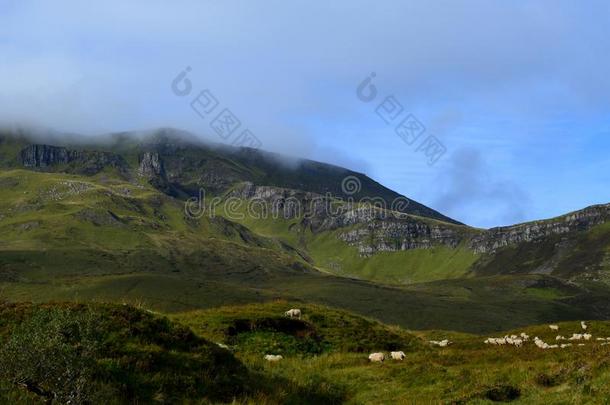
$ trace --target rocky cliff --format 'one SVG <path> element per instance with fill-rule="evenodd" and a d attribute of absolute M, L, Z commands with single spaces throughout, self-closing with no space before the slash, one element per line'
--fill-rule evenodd
<path fill-rule="evenodd" d="M 235 198 L 245 199 L 252 211 L 264 209 L 269 217 L 291 219 L 298 219 L 301 225 L 310 228 L 314 233 L 339 230 L 338 237 L 352 246 L 357 246 L 361 256 L 368 256 L 381 251 L 394 251 L 414 249 L 424 249 L 441 245 L 453 248 L 457 247 L 469 234 L 467 227 L 454 225 L 413 216 L 383 208 L 382 203 L 376 205 L 372 202 L 357 202 L 296 190 L 265 186 L 257 186 L 251 183 L 244 183 L 234 189 L 228 196 Z"/>
<path fill-rule="evenodd" d="M 563 235 L 578 232 L 583 232 L 603 223 L 610 220 L 610 204 L 594 206 L 556 218 L 544 221 L 539 221 L 507 227 L 492 228 L 473 237 L 470 243 L 471 249 L 478 253 L 491 253 L 500 248 L 527 242 L 535 242 L 549 237 L 555 235 Z"/>
<path fill-rule="evenodd" d="M 30 145 L 21 151 L 20 155 L 23 166 L 33 168 L 42 168 L 62 164 L 67 164 L 74 160 L 74 153 L 72 153 L 65 148 L 47 145 Z"/>
<path fill-rule="evenodd" d="M 477 254 L 491 254 L 499 249 L 524 243 L 540 241 L 555 235 L 564 235 L 584 232 L 610 219 L 610 204 L 595 206 L 554 219 L 485 230 L 480 230 L 404 214 L 369 204 L 360 204 L 314 193 L 309 193 L 298 190 L 256 185 L 246 182 L 234 188 L 228 196 L 247 200 L 253 211 L 265 210 L 267 216 L 271 218 L 299 219 L 301 225 L 309 227 L 313 232 L 319 232 L 339 230 L 338 237 L 349 245 L 357 247 L 361 256 L 368 256 L 383 251 L 397 251 L 415 249 L 428 249 L 438 245 L 454 248 L 464 243 Z"/>
<path fill-rule="evenodd" d="M 110 152 L 77 150 L 56 146 L 41 144 L 32 144 L 21 150 L 20 154 L 21 162 L 24 167 L 50 170 L 59 166 L 64 168 L 66 172 L 88 175 L 94 175 L 102 171 L 108 167 L 116 169 L 125 177 L 129 171 L 128 165 L 124 159 L 119 155 Z"/>

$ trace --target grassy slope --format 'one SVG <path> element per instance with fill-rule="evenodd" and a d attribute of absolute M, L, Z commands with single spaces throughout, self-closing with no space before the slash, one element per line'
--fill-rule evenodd
<path fill-rule="evenodd" d="M 88 306 L 65 304 L 37 306 L 19 305 L 0 305 L 0 339 L 3 343 L 0 354 L 4 363 L 0 369 L 0 398 L 6 403 L 43 403 L 44 396 L 56 396 L 57 402 L 94 403 L 119 403 L 182 402 L 189 399 L 229 401 L 236 395 L 247 393 L 250 376 L 247 369 L 228 352 L 193 334 L 188 328 L 125 306 L 106 305 Z M 6 361 L 19 361 L 19 367 L 15 368 Z"/>
<path fill-rule="evenodd" d="M 456 249 L 438 246 L 434 248 L 392 252 L 381 252 L 369 257 L 360 257 L 357 248 L 348 245 L 337 237 L 337 232 L 327 232 L 313 236 L 307 246 L 317 265 L 335 274 L 393 284 L 405 284 L 462 277 L 466 275 L 470 267 L 477 259 L 477 255 L 463 246 Z"/>
<path fill-rule="evenodd" d="M 230 217 L 261 235 L 283 241 L 297 248 L 307 256 L 318 269 L 336 275 L 390 284 L 407 284 L 464 277 L 479 257 L 465 246 L 460 246 L 456 249 L 441 246 L 432 248 L 393 252 L 381 252 L 369 257 L 360 256 L 357 248 L 346 243 L 338 238 L 339 232 L 345 232 L 346 228 L 336 231 L 330 231 L 314 234 L 309 230 L 304 230 L 299 226 L 300 218 L 288 220 L 271 217 L 258 219 L 248 215 L 245 208 L 248 203 L 244 202 L 236 213 L 241 216 L 236 217 L 234 212 Z M 228 215 L 219 208 L 218 215 Z M 427 219 L 420 220 L 433 221 Z"/>
<path fill-rule="evenodd" d="M 255 235 L 226 222 L 209 220 L 189 221 L 184 218 L 182 204 L 149 187 L 117 180 L 104 174 L 92 177 L 15 170 L 0 172 L 0 236 L 0 294 L 11 301 L 31 300 L 42 302 L 52 300 L 138 302 L 162 311 L 179 311 L 284 298 L 341 307 L 388 322 L 412 328 L 441 328 L 468 331 L 497 330 L 507 326 L 516 326 L 551 320 L 576 319 L 587 313 L 596 318 L 604 318 L 610 311 L 602 298 L 608 292 L 602 289 L 595 292 L 578 288 L 568 297 L 556 297 L 544 291 L 550 286 L 541 284 L 537 293 L 524 294 L 521 283 L 541 277 L 525 277 L 438 281 L 434 283 L 397 288 L 318 273 L 306 265 L 302 257 L 293 252 L 284 250 L 276 239 Z M 372 258 L 373 265 L 362 265 L 362 271 L 372 274 L 377 266 L 390 266 L 395 256 Z M 418 263 L 418 256 L 427 252 L 418 252 L 408 259 L 414 263 L 410 271 L 413 277 L 433 267 Z M 285 226 L 284 234 L 288 234 L 288 224 L 275 223 L 268 231 L 271 235 Z M 446 276 L 453 267 L 441 265 L 435 277 Z M 301 249 L 300 241 L 312 235 L 295 235 L 290 241 Z M 67 181 L 78 184 L 79 193 L 71 193 Z M 341 255 L 349 248 L 338 248 L 326 252 Z M 463 264 L 470 259 L 457 255 L 454 261 Z M 430 255 L 428 263 L 437 263 L 438 258 Z"/>
<path fill-rule="evenodd" d="M 252 345 L 249 339 L 232 340 L 227 337 L 227 330 L 236 319 L 257 320 L 280 316 L 284 310 L 298 304 L 287 302 L 278 302 L 244 307 L 229 307 L 179 314 L 172 318 L 192 327 L 197 334 L 216 341 L 234 342 L 230 349 L 250 368 L 295 382 L 317 381 L 330 392 L 342 392 L 347 403 L 377 403 L 381 404 L 408 403 L 492 403 L 491 398 L 499 399 L 509 394 L 518 395 L 514 403 L 533 404 L 564 403 L 599 403 L 610 394 L 606 381 L 610 376 L 607 359 L 610 354 L 610 346 L 602 346 L 595 340 L 586 342 L 585 346 L 561 350 L 539 350 L 531 342 L 521 349 L 511 347 L 493 347 L 482 344 L 485 337 L 441 331 L 416 332 L 410 333 L 394 327 L 388 328 L 374 322 L 367 324 L 378 331 L 409 338 L 402 348 L 408 356 L 404 362 L 387 361 L 383 364 L 372 364 L 367 361 L 368 351 L 358 353 L 348 350 L 331 350 L 321 353 L 292 352 L 285 347 L 299 345 L 279 330 L 274 334 L 257 333 L 264 344 Z M 304 312 L 304 320 L 326 334 L 336 333 L 338 342 L 358 342 L 362 335 L 361 321 L 353 315 L 318 306 L 300 305 Z M 552 344 L 556 333 L 544 325 L 498 333 L 491 336 L 501 336 L 526 332 L 532 337 L 537 336 Z M 596 337 L 610 337 L 610 322 L 588 322 L 590 332 Z M 561 334 L 568 336 L 582 331 L 578 322 L 559 323 Z M 285 359 L 277 364 L 269 364 L 262 359 L 262 354 L 274 350 L 284 354 Z M 455 343 L 444 349 L 430 347 L 426 343 L 427 339 L 451 339 Z M 368 349 L 388 351 L 383 345 L 383 335 L 377 335 L 378 346 Z M 361 329 L 360 334 L 351 336 L 354 325 Z M 414 334 L 423 340 L 419 342 L 413 340 Z"/>
<path fill-rule="evenodd" d="M 571 235 L 567 238 L 558 236 L 549 237 L 542 241 L 522 244 L 500 249 L 493 255 L 484 256 L 472 269 L 477 275 L 505 274 L 520 274 L 537 271 L 549 273 L 550 269 L 545 269 L 547 263 L 552 262 L 554 269 L 551 274 L 559 277 L 577 280 L 602 280 L 608 285 L 610 268 L 610 222 L 596 226 L 587 232 Z"/>
<path fill-rule="evenodd" d="M 511 397 L 519 404 L 582 403 L 603 403 L 610 393 L 607 381 L 610 376 L 610 346 L 603 346 L 594 338 L 610 336 L 610 322 L 588 321 L 588 332 L 595 336 L 583 346 L 552 350 L 537 349 L 531 341 L 521 348 L 488 346 L 482 343 L 485 337 L 438 330 L 413 332 L 326 307 L 295 302 L 276 301 L 269 303 L 172 314 L 171 320 L 127 306 L 58 304 L 35 306 L 25 304 L 0 306 L 0 356 L 13 355 L 12 348 L 19 347 L 19 353 L 34 353 L 36 358 L 23 357 L 18 369 L 5 362 L 0 368 L 0 398 L 7 403 L 41 403 L 40 396 L 27 391 L 19 379 L 28 376 L 30 385 L 54 392 L 70 393 L 75 389 L 99 403 L 169 402 L 174 403 L 254 403 L 258 404 L 303 403 L 396 404 L 461 403 L 486 404 Z M 526 333 L 552 343 L 557 333 L 567 336 L 581 332 L 580 322 L 559 323 L 560 331 L 554 332 L 544 325 L 499 332 L 491 336 Z M 73 353 L 79 353 L 87 369 L 81 369 L 85 384 L 69 379 L 62 364 Z M 370 351 L 405 351 L 406 360 L 373 364 L 366 359 Z M 295 306 L 303 310 L 303 320 L 291 320 L 281 316 L 285 310 Z M 46 371 L 63 378 L 58 382 L 40 377 L 34 364 L 43 364 Z M 427 340 L 449 338 L 454 343 L 446 348 L 433 348 Z M 262 356 L 268 353 L 281 353 L 285 358 L 278 363 L 267 363 Z M 213 342 L 224 342 L 230 345 L 229 351 L 220 348 Z M 255 328 L 240 328 L 235 325 L 249 325 Z M 68 327 L 72 334 L 61 334 Z M 62 344 L 62 351 L 53 350 Z M 61 365 L 55 368 L 54 359 Z"/>

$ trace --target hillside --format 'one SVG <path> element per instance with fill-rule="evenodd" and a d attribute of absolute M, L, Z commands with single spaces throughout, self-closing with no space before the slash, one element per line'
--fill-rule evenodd
<path fill-rule="evenodd" d="M 607 359 L 610 352 L 610 322 L 586 322 L 591 339 L 572 342 L 570 347 L 543 350 L 534 345 L 533 336 L 552 343 L 558 333 L 567 336 L 582 332 L 580 322 L 558 323 L 559 332 L 552 331 L 546 324 L 498 332 L 492 336 L 528 334 L 530 338 L 521 347 L 485 345 L 486 337 L 439 330 L 414 332 L 383 324 L 342 310 L 316 305 L 275 301 L 270 303 L 223 307 L 202 311 L 191 311 L 166 317 L 161 314 L 124 305 L 95 304 L 91 305 L 58 303 L 41 305 L 21 304 L 0 304 L 0 402 L 19 404 L 58 403 L 191 403 L 324 404 L 397 403 L 482 403 L 509 402 L 535 404 L 562 403 L 596 403 L 609 395 Z M 375 352 L 404 351 L 404 361 L 388 359 L 381 364 L 368 362 L 368 353 Z M 282 312 L 298 304 L 304 313 L 301 319 L 285 318 Z M 282 360 L 274 363 L 264 360 L 264 354 L 282 354 Z M 429 340 L 450 340 L 449 347 L 434 347 Z"/>
<path fill-rule="evenodd" d="M 184 134 L 161 130 L 151 135 L 121 134 L 79 142 L 62 137 L 51 138 L 53 146 L 25 133 L 0 137 L 0 284 L 3 297 L 12 301 L 86 300 L 139 303 L 158 310 L 175 312 L 273 300 L 279 298 L 336 306 L 410 328 L 440 328 L 467 331 L 489 331 L 541 322 L 585 318 L 606 319 L 610 314 L 608 205 L 595 207 L 550 220 L 488 230 L 470 228 L 412 203 L 398 211 L 381 203 L 396 195 L 364 176 L 331 166 L 308 161 L 291 168 L 264 152 L 198 144 Z M 343 173 L 360 178 L 361 194 L 380 192 L 386 200 L 350 200 L 341 187 Z M 207 189 L 201 215 L 191 215 L 192 193 L 200 187 Z"/>

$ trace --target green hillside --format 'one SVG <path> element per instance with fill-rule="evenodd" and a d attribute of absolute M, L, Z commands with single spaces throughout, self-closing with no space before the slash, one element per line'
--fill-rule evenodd
<path fill-rule="evenodd" d="M 42 164 L 54 152 L 68 164 L 26 168 L 20 161 L 21 150 L 28 150 L 25 138 L 4 138 L 0 146 L 1 165 L 0 179 L 0 296 L 11 301 L 33 301 L 122 302 L 146 306 L 160 311 L 177 312 L 218 307 L 222 305 L 269 302 L 278 299 L 329 305 L 413 329 L 449 329 L 472 332 L 497 330 L 542 322 L 583 318 L 608 318 L 608 226 L 603 224 L 562 237 L 569 245 L 558 245 L 559 239 L 502 248 L 493 253 L 474 253 L 468 242 L 483 231 L 410 214 L 394 223 L 429 230 L 463 241 L 454 247 L 436 243 L 427 248 L 376 252 L 366 255 L 340 238 L 344 233 L 387 224 L 383 219 L 336 227 L 315 227 L 302 216 L 286 219 L 228 215 L 221 207 L 215 214 L 194 218 L 186 215 L 184 196 L 172 196 L 138 171 L 142 142 L 126 134 L 117 135 L 98 152 L 80 146 L 63 157 L 61 149 L 33 149 L 27 159 Z M 178 162 L 169 160 L 164 174 L 171 190 L 188 190 L 199 169 L 198 164 L 183 172 L 171 168 Z M 246 172 L 264 182 L 268 173 L 247 160 L 233 160 L 224 155 L 221 166 L 241 174 L 233 180 L 241 182 Z M 221 159 L 215 149 L 194 149 L 186 160 L 216 167 Z M 551 274 L 537 274 L 541 263 L 528 264 L 532 256 L 560 258 Z M 151 149 L 181 154 L 187 153 L 161 136 Z M 207 195 L 209 199 L 221 196 L 225 202 L 235 186 L 228 187 L 224 193 Z M 394 243 L 392 233 L 374 242 Z M 557 246 L 569 246 L 560 257 L 556 255 Z M 428 244 L 425 234 L 414 241 Z"/>
<path fill-rule="evenodd" d="M 587 332 L 593 336 L 590 340 L 571 343 L 571 347 L 542 350 L 533 344 L 534 335 L 553 344 L 557 333 L 567 336 L 582 332 L 580 322 L 561 322 L 557 332 L 542 324 L 481 336 L 440 330 L 410 331 L 330 307 L 294 302 L 276 301 L 267 303 L 183 312 L 169 317 L 124 305 L 44 304 L 0 304 L 0 402 L 19 404 L 58 403 L 107 403 L 112 404 L 155 403 L 332 404 L 458 403 L 483 404 L 506 402 L 529 404 L 567 403 L 601 403 L 609 394 L 607 380 L 610 376 L 607 364 L 610 347 L 605 339 L 610 337 L 610 322 L 587 321 Z M 485 345 L 485 338 L 525 333 L 531 337 L 522 347 Z M 369 363 L 369 352 L 383 352 L 388 357 L 390 351 L 404 351 L 404 361 L 387 359 L 382 363 Z M 284 310 L 296 306 L 303 310 L 301 319 L 283 317 Z M 274 364 L 263 359 L 265 354 L 281 354 L 283 358 Z M 447 339 L 451 342 L 446 348 L 432 346 L 428 341 Z"/>

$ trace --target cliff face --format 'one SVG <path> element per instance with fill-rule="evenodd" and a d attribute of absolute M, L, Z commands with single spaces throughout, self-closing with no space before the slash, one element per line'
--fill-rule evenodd
<path fill-rule="evenodd" d="M 554 219 L 546 221 L 539 221 L 507 227 L 494 228 L 481 233 L 470 240 L 470 248 L 477 253 L 492 253 L 501 248 L 526 242 L 535 242 L 554 235 L 563 235 L 578 232 L 583 232 L 603 223 L 610 219 L 610 204 L 594 206 Z"/>
<path fill-rule="evenodd" d="M 21 159 L 22 163 L 25 167 L 36 168 L 42 168 L 60 164 L 67 164 L 74 160 L 73 153 L 70 153 L 66 148 L 46 145 L 30 145 L 21 151 Z"/>
<path fill-rule="evenodd" d="M 119 155 L 108 152 L 72 150 L 62 147 L 40 144 L 33 144 L 24 148 L 20 153 L 21 162 L 24 167 L 43 169 L 52 169 L 54 166 L 69 165 L 66 169 L 67 172 L 88 175 L 94 175 L 102 171 L 107 167 L 118 169 L 122 175 L 127 175 L 128 171 L 128 166 L 124 159 Z"/>
<path fill-rule="evenodd" d="M 349 245 L 358 247 L 361 256 L 368 256 L 381 251 L 394 251 L 414 249 L 425 249 L 441 245 L 453 248 L 457 247 L 467 235 L 466 228 L 440 222 L 425 220 L 405 214 L 382 209 L 371 204 L 356 204 L 313 193 L 267 186 L 256 186 L 251 183 L 246 183 L 233 190 L 230 196 L 248 200 L 248 204 L 255 210 L 263 207 L 268 211 L 267 215 L 289 219 L 300 219 L 300 223 L 314 232 L 319 232 L 340 230 L 338 237 Z"/>
<path fill-rule="evenodd" d="M 265 186 L 257 186 L 251 183 L 243 183 L 231 192 L 229 196 L 247 200 L 254 211 L 264 208 L 268 217 L 292 219 L 300 218 L 300 224 L 308 227 L 314 232 L 334 231 L 339 229 L 338 237 L 351 246 L 357 246 L 360 256 L 369 256 L 382 251 L 396 251 L 416 249 L 427 249 L 437 246 L 455 248 L 463 243 L 477 254 L 493 254 L 499 249 L 524 243 L 540 241 L 555 235 L 570 235 L 584 232 L 610 219 L 610 204 L 592 207 L 554 219 L 486 230 L 481 230 L 430 220 L 386 210 L 378 209 L 370 205 L 358 206 L 323 195 L 296 190 Z"/>
<path fill-rule="evenodd" d="M 161 178 L 166 179 L 166 173 L 163 161 L 158 153 L 150 152 L 146 152 L 139 158 L 139 167 L 138 171 L 139 175 L 145 177 L 149 179 Z"/>
<path fill-rule="evenodd" d="M 418 221 L 410 218 L 378 220 L 371 222 L 364 226 L 339 234 L 340 239 L 353 246 L 357 246 L 360 256 L 369 256 L 378 252 L 391 252 L 418 249 L 427 249 L 437 246 L 445 246 L 451 248 L 456 248 L 466 236 L 462 231 L 452 227 L 437 225 L 431 225 L 422 221 Z"/>

